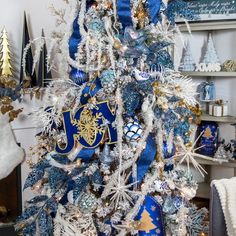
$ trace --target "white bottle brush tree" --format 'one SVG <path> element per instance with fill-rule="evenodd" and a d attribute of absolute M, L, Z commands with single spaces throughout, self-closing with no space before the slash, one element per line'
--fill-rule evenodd
<path fill-rule="evenodd" d="M 179 70 L 184 71 L 194 71 L 195 69 L 196 64 L 192 54 L 190 43 L 189 39 L 188 39 L 183 50 L 183 55 L 181 60 L 181 64 L 180 65 Z"/>

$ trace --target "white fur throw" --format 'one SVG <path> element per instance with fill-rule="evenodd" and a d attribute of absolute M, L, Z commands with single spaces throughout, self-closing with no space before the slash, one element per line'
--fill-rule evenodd
<path fill-rule="evenodd" d="M 8 117 L 0 114 L 0 179 L 2 179 L 8 176 L 14 169 L 17 166 L 24 160 L 24 152 L 22 148 L 21 148 L 16 144 L 14 136 L 12 130 L 8 121 Z"/>
<path fill-rule="evenodd" d="M 226 179 L 216 180 L 212 181 L 212 186 L 213 184 L 216 188 L 219 195 L 220 201 L 224 216 L 226 224 L 227 232 L 228 236 L 236 236 L 236 213 L 235 215 L 236 209 L 236 177 L 234 177 L 230 179 Z"/>

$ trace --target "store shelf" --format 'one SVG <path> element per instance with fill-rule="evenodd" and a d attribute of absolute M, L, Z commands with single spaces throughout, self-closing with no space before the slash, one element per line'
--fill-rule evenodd
<path fill-rule="evenodd" d="M 236 72 L 227 72 L 223 71 L 217 72 L 205 72 L 189 71 L 182 71 L 184 72 L 180 72 L 184 75 L 186 75 L 192 77 L 235 77 L 236 79 Z"/>
<path fill-rule="evenodd" d="M 225 160 L 218 160 L 214 158 L 211 159 L 213 160 L 206 160 L 198 158 L 196 158 L 196 160 L 199 164 L 203 165 L 214 166 L 218 166 L 232 168 L 236 168 L 236 161 L 230 160 L 229 161 Z"/>
<path fill-rule="evenodd" d="M 213 116 L 206 114 L 202 114 L 201 119 L 203 121 L 212 121 L 222 123 L 234 123 L 236 122 L 236 118 L 232 116 L 227 116 L 219 117 Z"/>
<path fill-rule="evenodd" d="M 207 22 L 203 22 L 189 23 L 192 32 L 193 31 L 203 31 L 220 30 L 225 30 L 236 29 L 236 21 L 234 20 L 230 21 L 231 20 L 227 21 L 221 21 Z M 186 24 L 182 23 L 178 25 L 181 32 L 188 32 L 188 28 L 187 28 Z"/>
<path fill-rule="evenodd" d="M 199 183 L 198 185 L 197 194 L 196 192 L 196 197 L 207 199 L 210 199 L 210 196 L 211 188 L 209 183 Z"/>

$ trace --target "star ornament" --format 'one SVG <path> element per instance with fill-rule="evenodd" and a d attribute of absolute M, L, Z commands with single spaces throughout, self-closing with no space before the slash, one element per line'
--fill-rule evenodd
<path fill-rule="evenodd" d="M 202 146 L 195 148 L 196 145 L 198 141 L 203 134 L 203 131 L 198 137 L 193 144 L 191 143 L 184 144 L 182 140 L 183 139 L 179 139 L 180 151 L 179 150 L 173 158 L 180 159 L 177 166 L 181 165 L 184 162 L 188 163 L 187 164 L 187 169 L 189 174 L 190 172 L 190 163 L 198 170 L 203 177 L 204 177 L 204 174 L 207 174 L 206 170 L 194 159 L 197 158 L 198 158 L 206 160 L 211 160 L 212 162 L 212 158 L 197 153 L 195 152 L 203 147 L 204 146 Z"/>
<path fill-rule="evenodd" d="M 111 196 L 110 199 L 111 205 L 114 205 L 116 210 L 120 202 L 128 202 L 133 205 L 133 197 L 138 195 L 140 193 L 136 192 L 138 191 L 130 190 L 132 186 L 134 186 L 137 182 L 126 184 L 128 181 L 130 175 L 127 175 L 125 178 L 125 175 L 120 175 L 109 181 L 112 181 L 106 187 L 105 185 L 105 190 L 106 194 L 102 196 L 103 198 L 106 197 Z"/>

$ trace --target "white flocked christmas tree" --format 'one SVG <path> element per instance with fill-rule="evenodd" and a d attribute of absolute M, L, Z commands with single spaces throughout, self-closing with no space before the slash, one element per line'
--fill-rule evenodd
<path fill-rule="evenodd" d="M 215 72 L 219 71 L 221 70 L 221 66 L 219 58 L 217 54 L 211 34 L 209 34 L 208 40 L 205 52 L 205 54 L 202 61 L 198 66 L 196 70 L 198 71 Z"/>
<path fill-rule="evenodd" d="M 182 61 L 179 68 L 180 71 L 193 71 L 195 70 L 195 66 L 196 64 L 193 57 L 190 45 L 190 41 L 188 39 L 185 45 L 185 47 L 183 51 Z"/>

